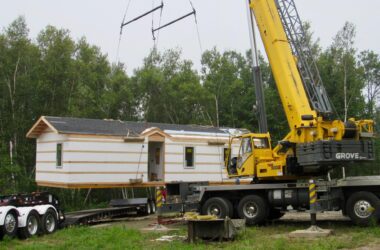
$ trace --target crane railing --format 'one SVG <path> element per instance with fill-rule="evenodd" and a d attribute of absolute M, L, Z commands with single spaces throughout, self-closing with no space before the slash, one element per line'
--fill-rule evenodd
<path fill-rule="evenodd" d="M 302 23 L 295 5 L 294 0 L 276 0 L 277 6 L 282 22 L 293 52 L 297 59 L 297 66 L 299 71 L 306 91 L 309 98 L 310 104 L 315 111 L 321 115 L 327 117 L 332 114 L 332 107 L 325 89 L 322 82 L 312 51 L 309 44 L 308 38 L 303 27 Z"/>

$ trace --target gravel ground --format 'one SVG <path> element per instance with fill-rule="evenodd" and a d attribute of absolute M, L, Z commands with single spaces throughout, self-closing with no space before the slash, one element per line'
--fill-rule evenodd
<path fill-rule="evenodd" d="M 341 211 L 333 211 L 335 212 L 330 212 L 318 213 L 317 216 L 317 220 L 320 221 L 350 221 L 350 219 L 349 218 L 342 215 Z M 298 221 L 302 222 L 306 221 L 310 221 L 310 214 L 305 212 L 288 212 L 279 220 L 284 221 Z"/>

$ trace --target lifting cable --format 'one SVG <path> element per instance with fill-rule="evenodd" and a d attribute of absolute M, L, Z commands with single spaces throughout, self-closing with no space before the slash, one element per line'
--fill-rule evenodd
<path fill-rule="evenodd" d="M 125 21 L 126 16 L 131 2 L 131 0 L 129 0 L 126 8 L 122 22 L 120 26 L 120 32 L 118 44 L 117 48 L 116 61 L 117 65 L 119 61 L 119 53 L 121 40 L 123 29 L 126 26 L 148 15 L 148 14 L 152 14 L 152 30 L 151 30 L 154 42 L 153 48 L 156 49 L 158 42 L 159 34 L 160 30 L 173 24 L 181 20 L 193 15 L 195 23 L 197 35 L 198 43 L 202 55 L 203 51 L 200 35 L 196 11 L 191 0 L 189 0 L 190 6 L 191 4 L 192 11 L 161 26 L 162 14 L 164 5 L 163 0 L 161 0 L 161 4 L 155 7 L 154 6 L 154 0 L 152 0 L 152 9 L 126 22 Z M 154 28 L 154 12 L 160 9 L 159 26 L 156 28 Z M 156 31 L 157 35 L 155 36 Z"/>
<path fill-rule="evenodd" d="M 158 6 L 149 11 L 146 12 L 128 21 L 124 23 L 124 20 L 120 27 L 122 32 L 123 27 L 142 18 L 142 17 L 146 17 L 145 16 L 158 10 L 163 8 L 164 6 L 163 2 L 160 2 L 162 3 Z"/>
<path fill-rule="evenodd" d="M 130 5 L 131 0 L 129 0 L 128 4 L 127 5 L 126 10 L 124 15 L 123 20 L 120 26 L 120 30 L 119 41 L 117 49 L 117 56 L 116 60 L 118 63 L 119 57 L 119 51 L 121 39 L 122 34 L 123 30 L 124 27 L 146 16 L 149 14 L 153 13 L 158 10 L 161 9 L 161 13 L 164 6 L 163 1 L 161 1 L 161 3 L 159 6 L 155 7 L 148 11 L 126 22 L 125 21 L 126 16 Z"/>
<path fill-rule="evenodd" d="M 197 33 L 198 43 L 200 48 L 201 56 L 203 53 L 202 45 L 201 41 L 199 29 L 198 24 L 196 12 L 194 13 L 194 17 L 195 23 Z M 189 0 L 189 2 L 193 10 L 195 11 L 196 10 L 195 9 L 192 2 L 190 1 L 192 0 Z"/>
<path fill-rule="evenodd" d="M 119 38 L 117 47 L 116 58 L 116 64 L 118 64 L 119 60 L 119 53 L 121 40 L 122 34 L 122 28 L 121 26 L 120 31 Z M 123 17 L 122 24 L 124 23 L 126 17 L 131 1 L 132 0 L 129 0 L 127 4 L 127 6 Z"/>
<path fill-rule="evenodd" d="M 161 11 L 160 18 L 160 22 L 158 27 L 157 28 L 153 28 L 153 21 L 152 24 L 152 35 L 153 39 L 155 42 L 155 48 L 157 44 L 156 40 L 158 39 L 159 33 L 160 30 L 173 24 L 181 20 L 193 15 L 194 17 L 196 27 L 198 42 L 200 49 L 202 55 L 203 51 L 202 46 L 200 35 L 197 18 L 196 11 L 192 2 L 189 0 L 190 5 L 192 9 L 192 11 L 184 15 L 165 24 L 161 26 L 161 21 L 162 9 Z M 157 37 L 155 36 L 155 32 L 159 32 L 158 33 Z"/>
<path fill-rule="evenodd" d="M 196 16 L 196 10 L 192 7 L 193 10 L 190 12 L 184 15 L 169 22 L 163 25 L 156 28 L 153 28 L 152 31 L 153 40 L 157 39 L 156 38 L 155 36 L 155 32 L 156 32 L 175 23 L 181 20 L 193 15 Z"/>
<path fill-rule="evenodd" d="M 153 46 L 154 51 L 157 47 L 159 38 L 159 32 L 158 30 L 157 36 L 153 38 L 154 43 Z M 159 17 L 159 21 L 158 25 L 161 26 L 161 22 L 162 18 L 163 8 L 161 8 Z M 154 14 L 152 14 L 152 24 L 151 29 L 153 32 L 154 28 Z M 154 6 L 154 0 L 152 0 L 152 6 Z M 162 0 L 161 2 L 163 2 Z"/>

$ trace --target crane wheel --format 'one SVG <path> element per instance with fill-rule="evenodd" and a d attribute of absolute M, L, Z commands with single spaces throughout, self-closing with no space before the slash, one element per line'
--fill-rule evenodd
<path fill-rule="evenodd" d="M 42 217 L 41 225 L 41 232 L 45 234 L 50 234 L 54 232 L 58 227 L 58 221 L 56 212 L 52 209 L 50 207 Z"/>
<path fill-rule="evenodd" d="M 356 192 L 351 195 L 348 199 L 346 205 L 346 210 L 347 214 L 350 218 L 356 225 L 363 226 L 367 226 L 372 223 L 377 224 L 379 219 L 376 215 L 376 211 L 379 211 L 380 207 L 380 199 L 374 194 L 370 192 L 364 191 L 359 191 L 361 192 Z"/>
<path fill-rule="evenodd" d="M 268 218 L 269 214 L 269 210 L 270 210 L 267 203 L 261 196 L 255 195 L 248 195 L 241 199 L 238 205 L 238 214 L 241 219 L 245 219 L 247 225 L 255 225 L 264 223 Z"/>
<path fill-rule="evenodd" d="M 18 229 L 18 237 L 21 239 L 26 239 L 30 237 L 38 235 L 39 231 L 40 233 L 41 222 L 39 214 L 35 211 L 30 211 L 30 212 L 27 217 L 26 226 Z"/>
<path fill-rule="evenodd" d="M 224 219 L 225 217 L 229 217 L 231 218 L 233 214 L 233 207 L 230 201 L 224 198 L 220 197 L 213 197 L 211 198 L 210 198 L 203 204 L 202 209 L 202 214 L 205 215 L 214 215 L 218 218 Z"/>
<path fill-rule="evenodd" d="M 13 238 L 16 236 L 18 228 L 18 219 L 15 211 L 8 211 L 5 217 L 4 221 L 4 225 L 0 227 L 0 239 L 1 239 L 6 235 L 11 238 Z"/>

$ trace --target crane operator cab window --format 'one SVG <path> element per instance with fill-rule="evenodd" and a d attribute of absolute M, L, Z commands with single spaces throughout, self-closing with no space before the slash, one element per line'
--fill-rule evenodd
<path fill-rule="evenodd" d="M 243 138 L 239 137 L 234 137 L 230 143 L 230 147 L 232 146 L 231 145 L 236 143 L 240 143 L 240 145 L 237 157 L 232 157 L 232 151 L 229 152 L 228 159 L 228 172 L 231 176 L 237 174 L 237 168 L 240 168 L 243 163 L 252 153 L 252 141 L 251 137 L 247 137 Z"/>
<path fill-rule="evenodd" d="M 237 169 L 239 169 L 242 167 L 249 157 L 253 155 L 255 151 L 260 152 L 260 155 L 266 155 L 271 156 L 270 146 L 269 139 L 267 138 L 260 138 L 254 137 L 248 136 L 250 137 L 243 137 L 233 138 L 240 140 L 240 145 L 238 155 L 237 157 L 231 157 L 231 155 L 230 154 L 228 158 L 232 160 L 230 162 L 229 160 L 228 169 L 228 174 L 233 175 L 237 174 Z"/>
<path fill-rule="evenodd" d="M 251 137 L 247 137 L 242 139 L 241 146 L 239 151 L 239 155 L 237 161 L 237 168 L 241 168 L 241 167 L 243 164 L 252 153 L 252 141 Z"/>
<path fill-rule="evenodd" d="M 267 138 L 253 138 L 253 145 L 255 149 L 268 149 L 269 147 L 269 143 Z"/>

